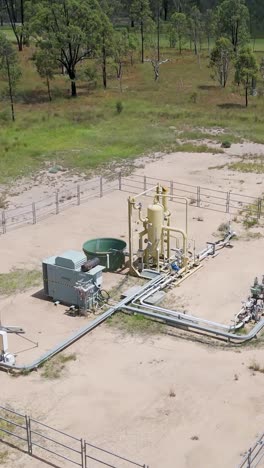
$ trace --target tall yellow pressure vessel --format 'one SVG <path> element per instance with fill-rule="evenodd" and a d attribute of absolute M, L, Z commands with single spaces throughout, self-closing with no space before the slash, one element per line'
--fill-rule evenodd
<path fill-rule="evenodd" d="M 148 239 L 150 243 L 149 252 L 154 259 L 158 260 L 158 255 L 163 253 L 163 246 L 161 241 L 162 235 L 162 229 L 164 218 L 164 210 L 162 205 L 158 204 L 153 204 L 148 206 L 147 214 L 148 222 Z"/>

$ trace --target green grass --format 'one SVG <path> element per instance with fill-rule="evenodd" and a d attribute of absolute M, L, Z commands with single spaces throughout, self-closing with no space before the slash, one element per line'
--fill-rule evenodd
<path fill-rule="evenodd" d="M 246 217 L 243 221 L 243 226 L 247 229 L 251 229 L 249 228 L 254 227 L 258 225 L 258 219 L 254 218 L 249 217 L 251 216 L 246 216 Z"/>
<path fill-rule="evenodd" d="M 51 379 L 51 380 L 60 378 L 65 368 L 65 364 L 68 362 L 77 360 L 76 359 L 76 355 L 77 354 L 74 353 L 66 355 L 61 354 L 57 355 L 43 364 L 41 368 L 41 376 L 46 379 Z"/>
<path fill-rule="evenodd" d="M 10 295 L 19 292 L 23 291 L 32 287 L 40 285 L 41 283 L 42 276 L 40 272 L 35 270 L 27 270 L 17 269 L 5 274 L 0 274 L 0 295 Z"/>
<path fill-rule="evenodd" d="M 244 160 L 246 159 L 237 162 L 231 163 L 228 166 L 229 169 L 232 170 L 245 173 L 250 173 L 263 174 L 264 172 L 264 158 L 260 157 L 252 157 L 252 158 Z"/>
<path fill-rule="evenodd" d="M 161 327 L 164 326 L 160 323 L 152 320 L 141 315 L 135 314 L 132 315 L 120 312 L 115 314 L 105 323 L 109 326 L 129 334 L 132 335 L 143 335 L 156 334 L 160 333 Z"/>
<path fill-rule="evenodd" d="M 0 27 L 0 33 L 4 33 L 9 40 L 13 42 L 15 42 L 15 36 L 11 27 L 11 26 L 4 25 L 3 27 Z"/>
<path fill-rule="evenodd" d="M 127 64 L 124 71 L 124 92 L 120 93 L 115 79 L 110 77 L 108 90 L 104 91 L 100 85 L 97 90 L 90 92 L 84 82 L 78 82 L 79 97 L 75 100 L 69 99 L 69 81 L 58 74 L 52 83 L 53 101 L 48 103 L 45 86 L 37 74 L 30 59 L 33 52 L 26 48 L 19 56 L 23 70 L 23 78 L 17 89 L 16 106 L 16 122 L 11 124 L 8 101 L 4 101 L 1 106 L 0 117 L 0 183 L 8 182 L 17 177 L 30 174 L 44 167 L 44 163 L 59 164 L 71 169 L 87 172 L 92 171 L 113 161 L 119 162 L 155 151 L 211 151 L 202 143 L 198 146 L 188 142 L 182 149 L 177 142 L 177 138 L 181 138 L 180 130 L 185 134 L 193 134 L 194 139 L 208 138 L 217 142 L 227 139 L 232 142 L 245 138 L 258 142 L 264 142 L 263 126 L 264 122 L 263 111 L 264 97 L 251 98 L 248 110 L 244 106 L 244 98 L 240 90 L 232 85 L 232 76 L 226 89 L 222 89 L 210 79 L 207 53 L 202 52 L 199 66 L 196 56 L 186 51 L 181 58 L 176 50 L 163 48 L 162 56 L 169 57 L 171 61 L 161 66 L 159 82 L 154 82 L 152 68 L 149 63 L 142 64 L 138 63 L 133 67 Z M 202 127 L 207 130 L 216 127 L 224 128 L 227 134 L 214 136 L 197 130 Z M 123 109 L 121 114 L 116 113 L 116 101 L 122 101 Z M 197 92 L 197 102 L 193 103 L 189 98 Z M 6 86 L 0 82 L 0 91 Z M 175 127 L 176 131 L 169 127 Z"/>

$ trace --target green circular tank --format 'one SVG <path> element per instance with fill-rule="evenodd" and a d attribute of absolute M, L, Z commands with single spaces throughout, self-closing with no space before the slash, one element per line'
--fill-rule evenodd
<path fill-rule="evenodd" d="M 120 239 L 110 238 L 98 238 L 86 241 L 83 245 L 83 250 L 88 260 L 93 258 L 98 257 L 101 265 L 106 267 L 106 271 L 115 271 L 119 269 L 124 266 L 125 262 L 125 255 L 124 251 L 127 245 L 126 242 Z"/>

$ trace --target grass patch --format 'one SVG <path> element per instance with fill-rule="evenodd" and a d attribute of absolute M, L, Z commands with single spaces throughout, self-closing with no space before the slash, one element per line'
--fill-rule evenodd
<path fill-rule="evenodd" d="M 251 215 L 247 216 L 246 217 L 243 221 L 243 226 L 247 229 L 249 229 L 257 225 L 258 225 L 258 219 L 254 218 L 252 218 L 249 216 Z"/>
<path fill-rule="evenodd" d="M 25 426 L 25 418 L 14 413 L 2 409 L 1 413 L 1 417 L 7 419 L 7 421 L 0 419 L 0 438 L 7 441 L 10 437 L 5 431 L 14 432 L 18 437 L 25 438 L 25 430 L 18 426 Z M 9 455 L 7 450 L 2 450 L 4 451 L 0 451 L 0 465 L 7 463 L 8 459 L 8 455 Z M 16 439 L 16 444 L 18 448 L 24 444 L 21 440 Z"/>
<path fill-rule="evenodd" d="M 263 174 L 264 172 L 264 158 L 260 157 L 256 158 L 252 158 L 254 159 L 252 161 L 244 160 L 228 164 L 228 169 L 235 171 L 246 173 L 250 173 Z"/>
<path fill-rule="evenodd" d="M 237 329 L 235 333 L 238 335 L 241 335 L 242 336 L 247 334 L 248 332 L 247 328 L 245 327 L 240 327 L 242 328 Z"/>
<path fill-rule="evenodd" d="M 42 275 L 40 271 L 34 270 L 26 270 L 18 269 L 12 271 L 9 273 L 0 274 L 0 295 L 10 295 L 17 292 L 21 292 L 26 290 L 32 287 L 40 285 L 42 280 Z"/>
<path fill-rule="evenodd" d="M 163 45 L 162 54 L 171 60 L 162 67 L 159 81 L 154 83 L 152 70 L 149 64 L 136 63 L 133 67 L 127 63 L 124 68 L 123 85 L 123 94 L 119 93 L 117 80 L 109 75 L 108 88 L 105 92 L 101 86 L 91 92 L 84 81 L 78 81 L 78 101 L 69 99 L 70 81 L 58 74 L 52 82 L 53 102 L 48 101 L 45 85 L 38 75 L 31 60 L 32 50 L 26 47 L 19 55 L 23 72 L 23 77 L 17 88 L 16 109 L 16 123 L 11 122 L 8 100 L 1 104 L 0 147 L 0 184 L 21 176 L 30 174 L 44 167 L 47 162 L 83 172 L 93 171 L 113 161 L 121 161 L 156 151 L 221 152 L 221 150 L 212 149 L 203 144 L 186 143 L 182 146 L 176 143 L 181 134 L 189 130 L 195 140 L 207 138 L 221 142 L 225 139 L 233 142 L 237 137 L 264 143 L 263 125 L 264 121 L 263 112 L 264 96 L 251 97 L 248 109 L 244 108 L 244 97 L 239 88 L 233 87 L 231 75 L 227 88 L 223 89 L 211 81 L 208 69 L 208 53 L 203 51 L 200 56 L 200 67 L 192 51 L 185 51 L 181 57 L 176 49 L 166 48 L 166 40 Z M 122 112 L 118 113 L 116 105 L 122 95 Z M 189 99 L 198 89 L 198 98 L 195 104 Z M 220 134 L 212 134 L 210 130 L 219 129 Z M 0 93 L 6 84 L 0 81 Z M 195 129 L 205 129 L 204 133 Z"/>
<path fill-rule="evenodd" d="M 5 209 L 7 208 L 7 204 L 5 195 L 4 194 L 0 194 L 0 209 Z"/>
<path fill-rule="evenodd" d="M 188 142 L 180 144 L 173 149 L 173 151 L 181 152 L 185 152 L 204 153 L 211 153 L 216 154 L 223 153 L 225 152 L 221 149 L 217 148 L 217 149 L 210 147 L 205 144 L 197 144 L 189 142 Z"/>
<path fill-rule="evenodd" d="M 60 354 L 56 355 L 55 357 L 45 362 L 41 367 L 41 376 L 46 379 L 50 379 L 51 380 L 60 378 L 65 368 L 66 363 L 71 361 L 75 361 L 77 358 L 75 353 L 70 354 L 66 355 Z"/>
<path fill-rule="evenodd" d="M 128 314 L 119 312 L 110 317 L 106 322 L 108 326 L 118 329 L 127 333 L 131 335 L 143 335 L 156 334 L 160 333 L 161 328 L 163 325 L 159 322 L 154 321 L 141 315 L 137 314 Z"/>
<path fill-rule="evenodd" d="M 251 370 L 255 372 L 264 373 L 264 367 L 263 367 L 258 363 L 255 361 L 254 361 L 247 367 Z"/>
<path fill-rule="evenodd" d="M 8 455 L 8 451 L 6 450 L 2 451 L 0 451 L 0 465 L 2 465 L 6 463 L 7 461 Z"/>

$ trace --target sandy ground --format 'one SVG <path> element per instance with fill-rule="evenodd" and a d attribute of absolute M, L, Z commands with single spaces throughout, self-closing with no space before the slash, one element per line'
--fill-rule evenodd
<path fill-rule="evenodd" d="M 252 374 L 248 367 L 253 360 L 263 364 L 264 349 L 253 347 L 226 350 L 218 346 L 201 344 L 196 337 L 185 339 L 177 334 L 139 337 L 113 330 L 104 324 L 72 346 L 68 351 L 76 353 L 77 361 L 70 362 L 61 378 L 55 381 L 44 380 L 40 372 L 15 378 L 0 372 L 1 401 L 74 435 L 84 437 L 91 442 L 147 464 L 152 468 L 234 467 L 238 465 L 240 456 L 264 429 L 263 398 L 263 373 Z M 85 240 L 92 237 L 109 236 L 127 238 L 127 193 L 114 192 L 105 196 L 51 217 L 34 226 L 27 226 L 8 233 L 0 238 L 1 272 L 8 272 L 14 267 L 40 268 L 42 258 L 70 249 L 80 249 Z M 254 277 L 263 273 L 263 255 L 264 239 L 242 239 L 233 242 L 234 248 L 222 250 L 218 257 L 207 261 L 203 269 L 171 293 L 173 303 L 197 315 L 229 323 L 247 295 Z M 26 337 L 40 344 L 38 348 L 21 338 L 10 337 L 10 350 L 18 353 L 18 362 L 28 362 L 84 324 L 88 319 L 67 317 L 63 305 L 57 308 L 37 295 L 36 289 L 9 297 L 0 297 L 1 322 L 23 326 L 27 332 Z M 144 171 L 149 176 L 227 190 L 258 196 L 263 192 L 262 178 L 253 174 L 232 173 L 226 170 L 207 170 L 210 166 L 222 165 L 231 159 L 231 155 L 191 154 L 175 153 L 147 164 Z M 221 222 L 231 220 L 228 215 L 190 206 L 189 225 L 190 238 L 196 240 L 198 251 L 207 241 L 216 239 L 213 234 Z M 32 468 L 44 466 L 42 462 L 12 450 L 7 467 Z M 104 275 L 104 286 L 109 289 L 121 279 L 119 275 Z M 174 205 L 177 225 L 183 226 L 184 213 L 181 205 Z M 64 462 L 56 461 L 58 467 L 71 466 Z M 241 225 L 234 226 L 241 234 Z M 99 465 L 94 463 L 87 466 L 95 468 Z M 128 465 L 116 464 L 118 468 Z M 144 174 L 139 168 L 137 174 Z"/>
<path fill-rule="evenodd" d="M 6 208 L 14 210 L 17 209 L 19 213 L 22 207 L 37 201 L 46 199 L 53 196 L 58 190 L 61 195 L 71 192 L 75 193 L 77 184 L 83 185 L 84 187 L 96 181 L 98 174 L 94 179 L 91 174 L 82 173 L 76 174 L 68 170 L 58 170 L 57 174 L 48 171 L 53 167 L 48 166 L 31 177 L 18 179 L 15 184 L 6 185 L 0 185 L 0 194 L 3 194 L 6 201 Z M 258 156 L 264 156 L 264 145 L 251 142 L 245 142 L 241 143 L 233 143 L 229 149 L 221 149 L 225 155 L 219 154 L 211 155 L 205 154 L 203 155 L 199 154 L 193 157 L 199 162 L 190 174 L 192 175 L 200 175 L 200 157 L 204 158 L 208 155 L 211 162 L 208 167 L 230 162 L 237 158 L 247 157 L 251 155 Z M 128 160 L 124 162 L 123 167 L 118 162 L 114 163 L 111 168 L 105 169 L 103 174 L 108 178 L 112 177 L 120 171 L 124 174 L 134 171 L 136 173 L 142 173 L 142 169 L 147 168 L 146 175 L 153 176 L 153 169 L 156 175 L 155 166 L 149 165 L 150 157 L 142 157 L 134 160 Z M 185 164 L 182 164 L 182 159 L 186 159 L 186 153 L 178 153 L 170 155 L 172 163 L 175 159 L 181 163 L 176 169 L 174 165 L 173 175 L 168 172 L 168 168 L 171 164 L 168 156 L 161 153 L 156 153 L 151 156 L 152 161 L 156 161 L 160 168 L 164 169 L 166 176 L 170 175 L 182 180 L 186 172 Z M 212 147 L 216 151 L 222 145 L 206 140 L 196 140 L 191 143 L 204 144 Z M 221 131 L 221 129 L 203 129 L 207 133 L 211 133 L 212 137 L 216 137 Z M 204 183 L 210 183 L 211 179 L 210 174 L 207 175 L 203 174 L 203 179 Z M 230 184 L 235 176 L 229 172 Z M 166 165 L 160 164 L 165 155 L 166 159 Z M 186 164 L 188 167 L 192 155 L 188 155 L 188 160 Z M 257 176 L 258 180 L 261 180 L 261 176 Z M 191 182 L 195 183 L 195 176 Z M 217 187 L 222 188 L 221 184 Z M 197 182 L 200 183 L 200 177 Z M 243 179 L 243 175 L 239 179 Z"/>

